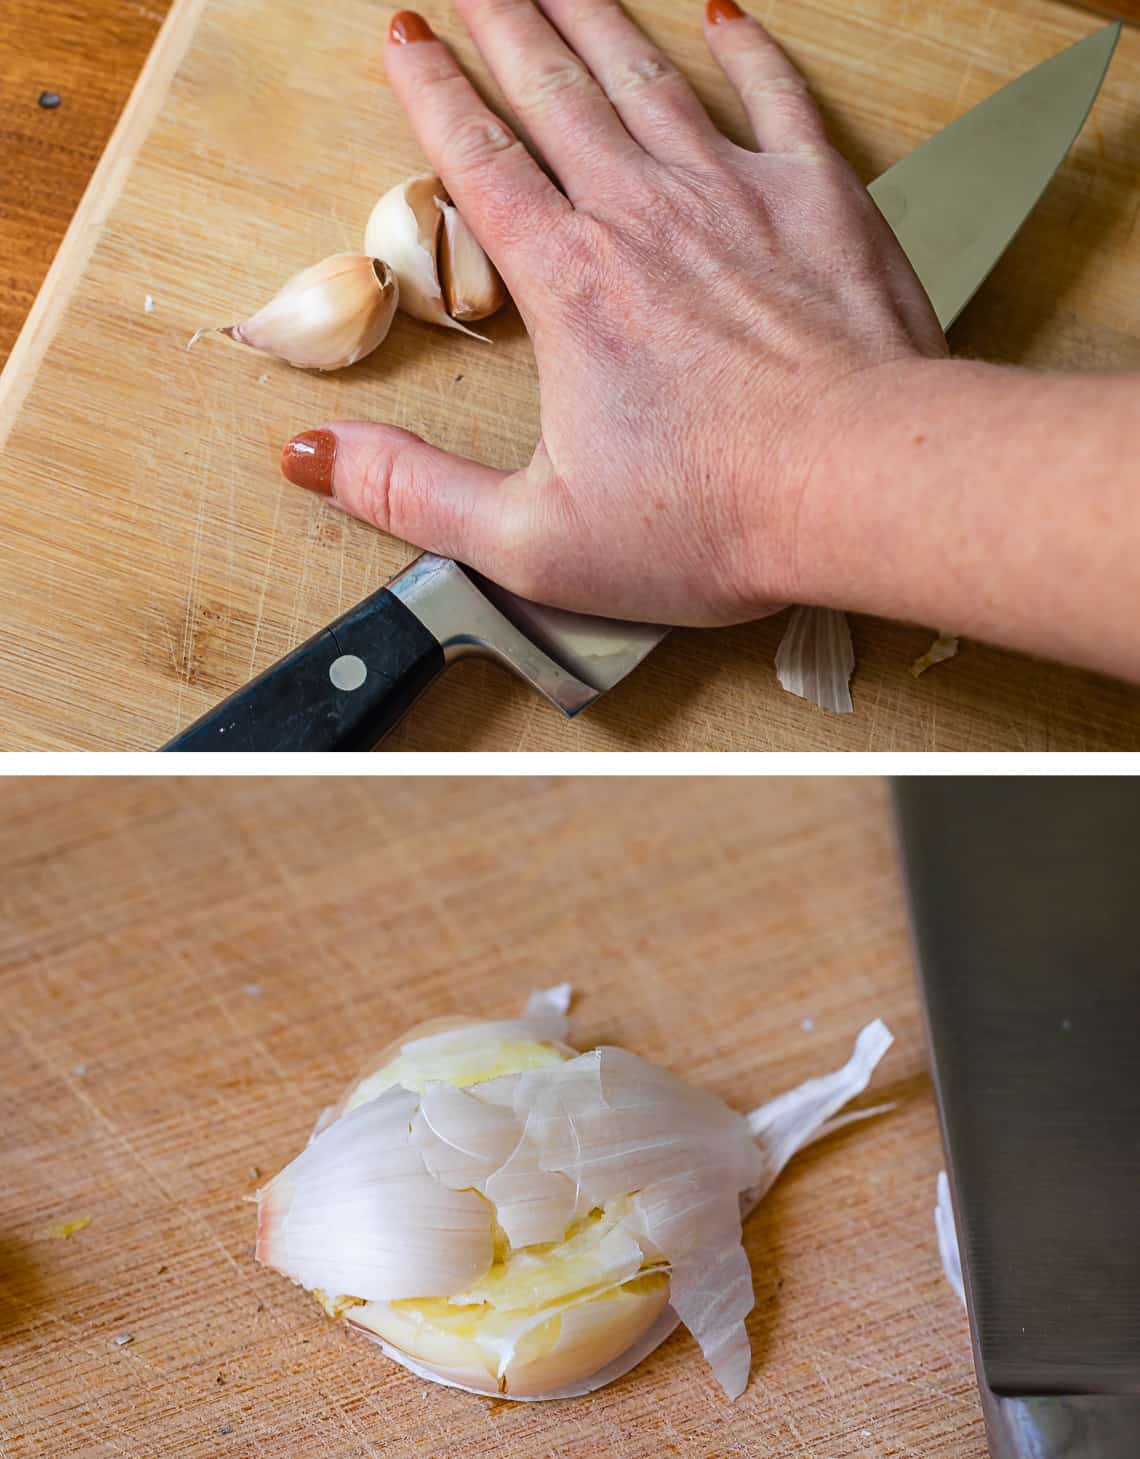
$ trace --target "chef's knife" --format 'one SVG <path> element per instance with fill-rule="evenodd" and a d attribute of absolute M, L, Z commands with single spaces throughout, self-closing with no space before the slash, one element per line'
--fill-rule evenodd
<path fill-rule="evenodd" d="M 930 779 L 903 780 L 895 788 L 896 808 L 972 1328 L 975 1360 L 993 1459 L 1136 1459 L 1140 1452 L 1140 949 L 1136 917 L 1140 886 L 1140 779 Z"/>
<path fill-rule="evenodd" d="M 661 626 L 623 622 L 551 609 L 522 599 L 452 561 L 424 553 L 405 571 L 184 730 L 164 748 L 185 751 L 369 750 L 400 719 L 418 695 L 455 658 L 475 654 L 498 659 L 569 716 L 577 714 L 634 669 L 669 630 Z M 931 298 L 943 329 L 949 327 L 993 267 L 1036 202 L 1080 130 L 1099 89 L 1121 28 L 1116 22 L 1031 70 L 928 140 L 872 183 L 868 190 L 896 235 Z"/>

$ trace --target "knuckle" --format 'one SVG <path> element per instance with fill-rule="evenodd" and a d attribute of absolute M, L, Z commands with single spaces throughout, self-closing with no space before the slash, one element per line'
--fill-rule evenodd
<path fill-rule="evenodd" d="M 536 111 L 557 106 L 567 99 L 591 89 L 595 84 L 582 64 L 571 56 L 539 65 L 531 71 L 519 89 L 518 101 L 523 110 Z"/>
<path fill-rule="evenodd" d="M 380 447 L 368 453 L 361 466 L 358 489 L 359 514 L 385 531 L 392 531 L 392 512 L 395 494 L 393 485 L 397 472 L 398 452 L 388 447 Z"/>
<path fill-rule="evenodd" d="M 777 106 L 790 109 L 803 107 L 811 104 L 806 85 L 800 78 L 791 76 L 775 77 L 758 77 L 747 79 L 741 88 L 742 99 L 747 103 L 754 103 L 769 107 Z"/>
<path fill-rule="evenodd" d="M 416 55 L 417 70 L 416 75 L 417 86 L 420 90 L 446 88 L 461 79 L 454 59 L 446 49 L 438 46 L 426 46 L 417 49 L 428 53 L 422 56 Z"/>
<path fill-rule="evenodd" d="M 605 89 L 608 98 L 615 103 L 637 94 L 645 88 L 663 83 L 676 83 L 680 73 L 662 57 L 654 54 L 648 54 L 622 63 L 608 75 Z"/>
<path fill-rule="evenodd" d="M 796 78 L 773 78 L 746 83 L 741 93 L 746 106 L 762 113 L 769 123 L 784 127 L 791 132 L 801 133 L 804 141 L 819 142 L 820 125 L 817 111 L 805 83 Z"/>
<path fill-rule="evenodd" d="M 457 121 L 449 130 L 444 149 L 447 167 L 463 171 L 477 170 L 502 159 L 503 155 L 521 146 L 502 123 L 491 115 L 477 115 Z"/>

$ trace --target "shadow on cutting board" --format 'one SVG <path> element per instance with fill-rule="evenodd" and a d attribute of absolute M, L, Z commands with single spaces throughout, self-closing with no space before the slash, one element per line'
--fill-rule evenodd
<path fill-rule="evenodd" d="M 20 1238 L 0 1232 L 0 1342 L 10 1333 L 26 1329 L 35 1313 L 43 1290 L 42 1266 L 34 1257 L 32 1244 Z"/>

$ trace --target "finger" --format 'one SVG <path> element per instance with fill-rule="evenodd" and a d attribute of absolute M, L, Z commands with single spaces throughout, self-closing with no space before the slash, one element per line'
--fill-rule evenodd
<path fill-rule="evenodd" d="M 404 429 L 365 422 L 339 422 L 295 436 L 283 449 L 280 468 L 289 482 L 329 498 L 345 511 L 423 549 L 479 565 L 494 557 L 496 542 L 507 537 L 501 518 L 516 496 L 503 488 L 511 475 L 438 449 Z"/>
<path fill-rule="evenodd" d="M 723 140 L 686 79 L 613 0 L 537 0 L 538 4 L 594 74 L 628 130 L 650 154 L 665 162 L 693 161 Z M 479 0 L 463 0 L 468 6 Z"/>
<path fill-rule="evenodd" d="M 392 19 L 385 58 L 390 81 L 430 162 L 501 274 L 516 302 L 523 303 L 529 281 L 541 272 L 533 266 L 544 236 L 573 213 L 571 206 L 521 144 L 482 101 L 445 46 L 415 12 L 400 12 Z"/>
<path fill-rule="evenodd" d="M 612 173 L 615 167 L 643 160 L 643 153 L 631 137 L 595 79 L 530 0 L 457 0 L 457 9 L 512 108 L 570 197 L 576 200 L 590 191 L 604 168 Z"/>
<path fill-rule="evenodd" d="M 762 151 L 781 152 L 812 151 L 829 149 L 824 125 L 802 76 L 760 24 L 743 13 L 733 0 L 707 0 L 705 32 L 711 50 L 743 102 L 757 142 Z"/>

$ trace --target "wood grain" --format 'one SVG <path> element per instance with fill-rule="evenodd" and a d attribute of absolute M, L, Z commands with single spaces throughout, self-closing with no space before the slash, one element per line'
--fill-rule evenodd
<path fill-rule="evenodd" d="M 51 0 L 5 0 L 0 10 L 0 154 L 4 159 L 0 201 L 0 365 L 6 359 L 169 6 L 169 0 Z M 57 110 L 41 109 L 37 98 L 46 90 L 62 98 Z"/>
<path fill-rule="evenodd" d="M 401 319 L 384 351 L 358 369 L 326 379 L 291 371 L 213 337 L 182 349 L 195 326 L 252 309 L 293 269 L 354 242 L 376 192 L 422 162 L 381 74 L 380 33 L 387 15 L 370 0 L 314 8 L 305 0 L 177 0 L 147 72 L 7 369 L 0 392 L 0 438 L 10 428 L 0 468 L 0 746 L 15 748 L 151 748 L 406 563 L 410 550 L 288 487 L 275 470 L 279 444 L 298 428 L 346 414 L 388 419 L 499 465 L 525 460 L 535 436 L 537 399 L 529 346 L 516 319 L 496 321 L 494 350 Z M 959 658 L 914 681 L 906 670 L 929 642 L 930 630 L 860 619 L 854 716 L 833 718 L 779 691 L 772 667 L 780 620 L 727 631 L 675 634 L 637 674 L 576 723 L 566 723 L 494 667 L 469 663 L 434 688 L 389 743 L 403 749 L 1120 749 L 1140 744 L 1140 691 L 968 643 Z M 1140 83 L 1140 35 L 1127 31 L 1086 130 L 1030 222 L 954 332 L 960 351 L 1041 366 L 1140 367 L 1140 139 L 1132 103 Z M 812 79 L 837 139 L 867 179 L 1008 79 L 1088 32 L 1089 14 L 1041 0 L 975 0 L 917 11 L 905 0 L 769 0 L 761 12 Z M 723 128 L 743 140 L 742 116 L 703 47 L 692 10 L 677 0 L 638 0 L 633 11 L 691 76 Z M 480 65 L 442 0 L 425 10 L 478 77 Z"/>
<path fill-rule="evenodd" d="M 160 780 L 8 781 L 0 830 L 0 1452 L 9 1459 L 449 1459 L 468 1454 L 506 1459 L 749 1455 L 751 1459 L 985 1459 L 965 1318 L 940 1273 L 931 1214 L 941 1156 L 883 788 L 869 780 Z M 564 979 L 575 983 L 574 1042 L 623 1044 L 745 1107 L 843 1060 L 858 1026 L 880 1014 L 898 1036 L 864 1101 L 898 1100 L 893 1113 L 803 1153 L 746 1228 L 756 1290 L 751 1387 L 735 1406 L 720 1395 L 687 1334 L 677 1334 L 632 1375 L 593 1397 L 555 1405 L 497 1404 L 427 1386 L 324 1317 L 310 1296 L 252 1263 L 253 1213 L 242 1197 L 301 1148 L 316 1115 L 389 1039 L 425 1016 L 513 1014 L 531 988 Z M 55 1223 L 86 1215 L 91 1224 L 64 1241 L 47 1236 Z"/>

